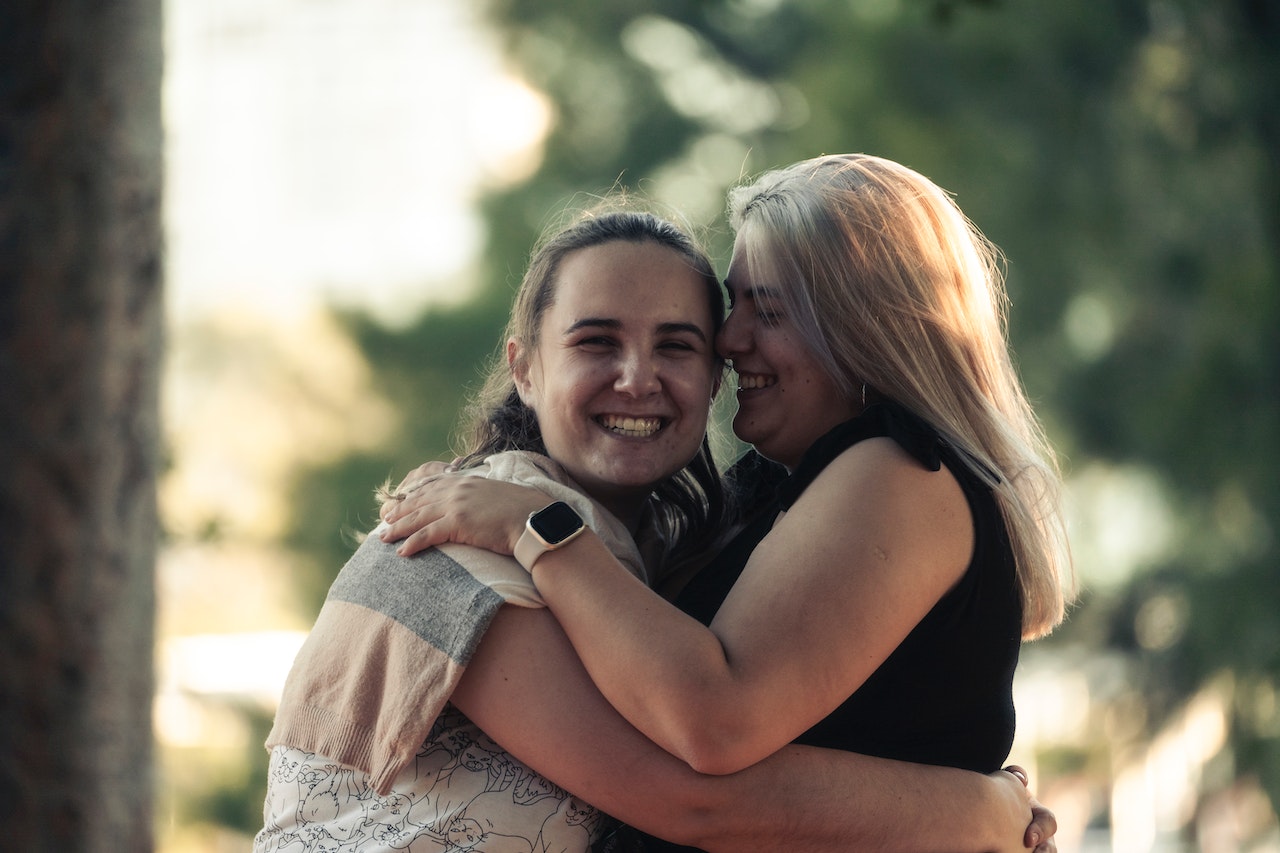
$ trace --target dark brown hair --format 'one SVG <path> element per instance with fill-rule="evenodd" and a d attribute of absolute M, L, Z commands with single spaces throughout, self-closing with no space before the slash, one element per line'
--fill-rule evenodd
<path fill-rule="evenodd" d="M 536 352 L 542 320 L 555 295 L 558 273 L 565 258 L 573 252 L 615 241 L 651 242 L 680 254 L 704 283 L 715 336 L 725 316 L 724 296 L 710 258 L 690 234 L 673 223 L 650 212 L 603 206 L 582 214 L 573 223 L 544 237 L 535 247 L 515 299 L 503 341 L 517 339 L 522 353 Z M 705 552 L 724 528 L 728 513 L 722 483 L 708 440 L 704 438 L 699 452 L 684 468 L 655 488 L 652 504 L 667 543 L 667 568 Z M 460 467 L 475 466 L 491 454 L 512 450 L 547 453 L 536 415 L 520 398 L 503 352 L 494 356 L 484 384 L 467 409 Z"/>

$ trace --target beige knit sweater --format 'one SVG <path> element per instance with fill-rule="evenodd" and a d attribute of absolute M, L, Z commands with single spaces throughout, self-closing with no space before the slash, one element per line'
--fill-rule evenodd
<path fill-rule="evenodd" d="M 398 772 L 412 760 L 448 700 L 498 608 L 504 603 L 528 607 L 544 606 L 528 574 L 512 558 L 468 546 L 446 545 L 407 558 L 396 555 L 396 545 L 383 543 L 373 531 L 360 546 L 334 581 L 313 629 L 294 661 L 266 747 L 284 744 L 324 756 L 370 774 L 374 790 L 385 796 Z M 650 585 L 653 581 L 629 532 L 617 518 L 583 495 L 558 465 L 542 455 L 511 451 L 490 457 L 483 466 L 466 473 L 535 486 L 553 498 L 568 501 L 627 568 Z"/>

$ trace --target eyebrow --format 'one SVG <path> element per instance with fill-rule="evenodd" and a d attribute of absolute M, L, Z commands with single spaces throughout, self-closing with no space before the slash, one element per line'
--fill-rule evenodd
<path fill-rule="evenodd" d="M 726 278 L 724 284 L 731 298 L 747 297 L 755 300 L 766 299 L 782 299 L 782 293 L 780 288 L 764 285 L 756 285 L 740 290 L 731 278 Z"/>
<path fill-rule="evenodd" d="M 565 334 L 569 334 L 584 328 L 594 328 L 621 329 L 623 325 L 620 320 L 609 318 L 586 317 L 576 321 L 565 330 Z M 688 333 L 693 335 L 703 342 L 707 340 L 706 335 L 702 329 L 694 323 L 676 322 L 659 323 L 658 330 L 661 334 L 671 334 Z"/>

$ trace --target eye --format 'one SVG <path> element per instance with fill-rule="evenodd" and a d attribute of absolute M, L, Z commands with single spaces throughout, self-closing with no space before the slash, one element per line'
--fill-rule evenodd
<path fill-rule="evenodd" d="M 611 337 L 607 335 L 589 335 L 580 338 L 573 342 L 573 346 L 591 349 L 602 349 L 611 348 L 616 345 L 616 341 Z"/>
<path fill-rule="evenodd" d="M 658 343 L 658 351 L 670 358 L 698 357 L 708 354 L 710 350 L 708 342 L 698 335 L 687 334 L 662 340 Z"/>

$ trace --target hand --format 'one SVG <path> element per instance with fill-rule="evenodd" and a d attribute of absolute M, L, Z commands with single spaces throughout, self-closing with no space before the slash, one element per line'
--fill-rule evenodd
<path fill-rule="evenodd" d="M 512 554 L 530 513 L 542 508 L 552 499 L 535 488 L 451 472 L 442 463 L 428 463 L 412 471 L 402 485 L 403 498 L 385 503 L 380 516 L 389 526 L 379 534 L 383 542 L 403 541 L 396 551 L 403 556 L 412 555 L 433 546 L 451 542 L 470 545 L 503 554 Z"/>
<path fill-rule="evenodd" d="M 1028 800 L 1032 814 L 1032 819 L 1025 832 L 1023 842 L 1025 848 L 1030 849 L 1034 848 L 1035 853 L 1056 853 L 1057 849 L 1054 838 L 1057 829 L 1056 818 L 1052 812 L 1028 793 Z M 1019 780 L 1025 789 L 1030 782 L 1026 771 L 1018 765 L 1009 765 L 1002 772 L 1013 776 Z"/>
<path fill-rule="evenodd" d="M 1056 818 L 1051 811 L 1032 796 L 1030 802 L 1032 809 L 1032 822 L 1028 827 L 1024 840 L 1024 844 L 1031 844 L 1039 837 L 1040 841 L 1034 848 L 1035 853 L 1057 853 L 1056 841 L 1054 837 L 1057 829 Z"/>
<path fill-rule="evenodd" d="M 380 510 L 380 515 L 385 521 L 388 511 L 398 505 L 408 494 L 427 482 L 444 473 L 449 473 L 457 470 L 456 466 L 458 459 L 453 462 L 446 463 L 435 461 L 426 462 L 409 472 L 394 489 L 390 489 L 389 485 L 379 490 L 382 497 L 382 504 Z"/>

